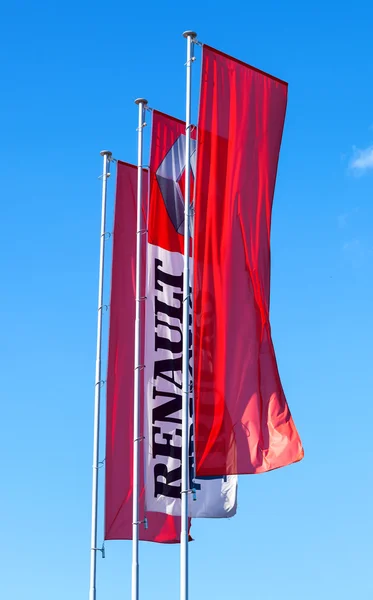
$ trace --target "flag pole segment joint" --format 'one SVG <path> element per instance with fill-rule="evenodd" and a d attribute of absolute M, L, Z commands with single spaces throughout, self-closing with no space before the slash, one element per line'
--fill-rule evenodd
<path fill-rule="evenodd" d="M 96 552 L 101 552 L 102 559 L 103 558 L 105 558 L 105 549 L 104 542 L 101 548 L 93 548 L 92 550 Z"/>
<path fill-rule="evenodd" d="M 107 382 L 104 380 L 100 380 L 96 382 L 95 386 L 100 386 L 101 389 L 105 384 Z"/>
<path fill-rule="evenodd" d="M 148 520 L 146 516 L 144 519 L 132 524 L 137 526 L 140 525 L 144 525 L 145 530 L 149 529 L 148 528 Z"/>
<path fill-rule="evenodd" d="M 182 489 L 181 494 L 191 494 L 193 498 L 193 501 L 196 501 L 197 499 L 196 489 L 195 488 L 191 488 L 193 489 L 183 490 Z"/>
<path fill-rule="evenodd" d="M 105 312 L 107 312 L 109 308 L 109 305 L 108 304 L 104 304 L 100 306 L 99 309 L 100 310 L 105 310 Z"/>

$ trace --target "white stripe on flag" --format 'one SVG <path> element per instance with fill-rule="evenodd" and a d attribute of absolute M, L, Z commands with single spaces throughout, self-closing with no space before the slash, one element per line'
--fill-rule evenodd
<path fill-rule="evenodd" d="M 145 498 L 146 510 L 150 512 L 161 512 L 176 516 L 180 516 L 181 464 L 182 343 L 182 306 L 183 256 L 177 252 L 172 252 L 148 243 L 147 252 L 147 278 L 145 332 L 145 412 Z M 190 487 L 196 490 L 195 502 L 191 493 L 189 497 L 189 516 L 193 518 L 203 517 L 218 518 L 232 517 L 236 513 L 237 499 L 237 475 L 224 478 L 193 480 L 193 454 L 190 463 L 191 478 Z M 193 392 L 190 396 L 190 436 L 191 448 L 193 441 Z M 191 356 L 190 363 L 192 382 L 192 370 L 193 360 Z M 190 333 L 193 325 L 190 320 Z"/>

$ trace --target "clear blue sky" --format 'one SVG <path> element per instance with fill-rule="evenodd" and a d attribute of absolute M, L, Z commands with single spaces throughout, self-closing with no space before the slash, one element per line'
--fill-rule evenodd
<path fill-rule="evenodd" d="M 285 391 L 306 451 L 304 462 L 270 474 L 240 479 L 238 516 L 227 522 L 194 522 L 195 543 L 191 545 L 191 599 L 306 600 L 360 600 L 372 598 L 372 472 L 373 204 L 373 122 L 372 3 L 368 0 L 344 2 L 197 2 L 120 3 L 86 2 L 30 2 L 16 0 L 1 4 L 1 167 L 2 195 L 1 276 L 2 286 L 0 455 L 2 459 L 0 506 L 0 597 L 9 600 L 78 600 L 88 598 L 93 403 L 100 206 L 101 148 L 109 148 L 118 159 L 136 160 L 136 96 L 146 95 L 151 105 L 183 119 L 185 43 L 180 33 L 194 27 L 199 39 L 289 81 L 289 102 L 273 212 L 271 316 L 274 340 Z M 178 599 L 178 547 L 141 546 L 142 600 Z M 130 597 L 130 542 L 108 542 L 106 559 L 98 562 L 98 600 Z M 198 83 L 199 59 L 194 68 L 195 90 Z M 113 201 L 114 181 L 110 181 L 110 207 Z"/>

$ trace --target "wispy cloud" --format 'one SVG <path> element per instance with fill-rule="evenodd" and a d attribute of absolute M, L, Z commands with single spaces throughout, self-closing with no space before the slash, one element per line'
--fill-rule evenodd
<path fill-rule="evenodd" d="M 343 250 L 346 252 L 351 252 L 351 251 L 356 253 L 362 254 L 362 245 L 360 240 L 358 239 L 355 239 L 348 241 L 343 244 Z"/>
<path fill-rule="evenodd" d="M 367 240 L 363 240 L 356 238 L 345 242 L 342 247 L 343 254 L 344 258 L 352 267 L 357 268 L 361 267 L 367 264 L 368 260 L 370 265 L 373 255 L 373 247 L 370 242 L 367 242 Z"/>
<path fill-rule="evenodd" d="M 341 229 L 346 229 L 347 227 L 350 223 L 352 217 L 359 212 L 359 207 L 356 207 L 351 210 L 344 213 L 342 213 L 337 216 L 337 220 L 338 228 Z"/>
<path fill-rule="evenodd" d="M 355 268 L 361 266 L 362 263 L 365 257 L 366 251 L 362 243 L 359 239 L 353 239 L 343 244 L 343 252 L 346 260 Z"/>
<path fill-rule="evenodd" d="M 347 226 L 348 216 L 349 218 L 349 213 L 345 213 L 338 215 L 337 219 L 339 229 L 343 229 Z"/>
<path fill-rule="evenodd" d="M 370 169 L 373 169 L 373 146 L 363 149 L 354 148 L 353 156 L 350 162 L 350 168 L 353 172 L 358 173 L 363 173 Z"/>

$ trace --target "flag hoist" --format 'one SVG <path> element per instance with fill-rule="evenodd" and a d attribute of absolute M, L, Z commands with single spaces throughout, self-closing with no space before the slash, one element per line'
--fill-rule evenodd
<path fill-rule="evenodd" d="M 99 271 L 98 296 L 97 344 L 96 351 L 95 389 L 94 406 L 93 458 L 92 489 L 92 510 L 91 533 L 90 570 L 90 591 L 89 596 L 90 600 L 96 600 L 96 553 L 99 549 L 97 547 L 98 484 L 99 454 L 100 403 L 101 397 L 101 388 L 102 384 L 101 377 L 102 327 L 103 294 L 104 278 L 104 258 L 105 260 L 106 221 L 107 180 L 110 175 L 109 170 L 109 165 L 112 155 L 110 151 L 105 150 L 100 153 L 103 158 L 102 191 L 101 225 L 100 246 Z"/>

